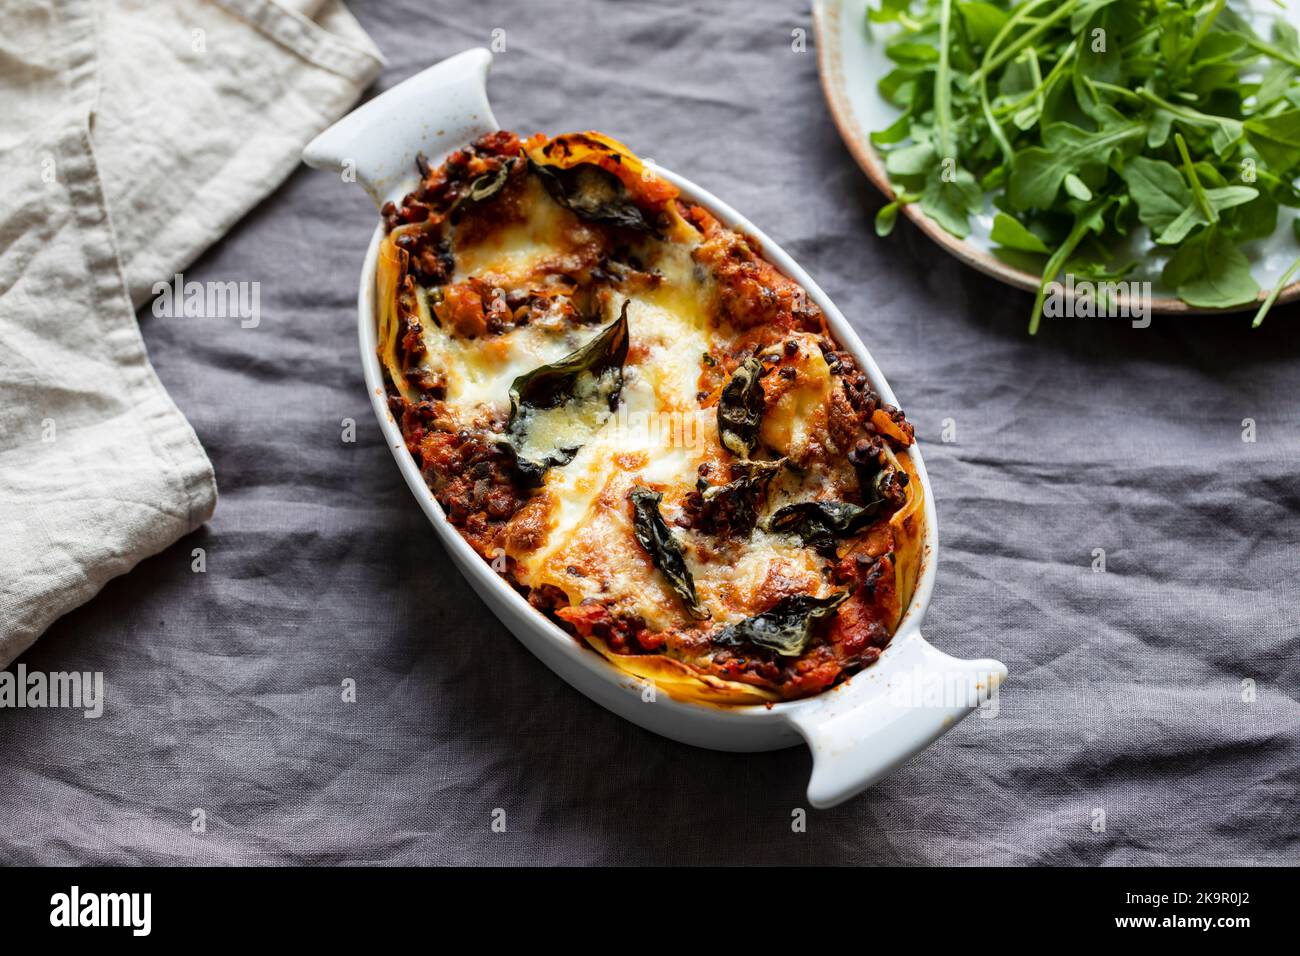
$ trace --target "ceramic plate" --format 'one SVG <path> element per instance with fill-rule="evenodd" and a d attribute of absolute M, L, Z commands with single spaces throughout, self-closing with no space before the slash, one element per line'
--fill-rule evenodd
<path fill-rule="evenodd" d="M 835 122 L 851 153 L 873 183 L 892 200 L 894 195 L 881 157 L 869 139 L 869 133 L 885 128 L 896 119 L 900 112 L 877 93 L 877 81 L 894 67 L 885 55 L 883 46 L 897 26 L 874 24 L 867 28 L 866 11 L 877 0 L 814 0 L 814 20 L 821 84 Z M 928 236 L 961 261 L 1008 284 L 1034 293 L 1041 279 L 999 258 L 990 239 L 994 210 L 990 204 L 971 221 L 971 233 L 965 240 L 956 238 L 924 214 L 916 203 L 901 210 Z M 1270 238 L 1240 245 L 1251 262 L 1253 276 L 1261 287 L 1260 302 L 1298 255 L 1287 206 L 1279 212 L 1279 226 Z M 1140 263 L 1127 279 L 1152 282 L 1152 311 L 1159 313 L 1198 313 L 1212 311 L 1187 306 L 1159 281 L 1166 254 L 1145 238 L 1136 248 Z M 1266 35 L 1272 17 L 1281 16 L 1300 28 L 1300 9 L 1279 7 L 1270 0 L 1253 0 L 1235 5 Z M 1289 284 L 1277 300 L 1282 303 L 1300 298 L 1300 280 Z M 1256 308 L 1249 304 L 1222 311 L 1235 312 Z"/>

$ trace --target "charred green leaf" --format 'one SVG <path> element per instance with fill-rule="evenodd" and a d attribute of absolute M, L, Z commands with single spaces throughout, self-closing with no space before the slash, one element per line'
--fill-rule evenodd
<path fill-rule="evenodd" d="M 764 368 L 758 359 L 750 357 L 735 369 L 729 381 L 722 391 L 718 406 L 718 426 L 721 444 L 740 458 L 748 458 L 758 445 L 758 435 L 764 408 L 764 391 L 760 381 Z"/>
<path fill-rule="evenodd" d="M 567 168 L 532 164 L 532 170 L 540 178 L 551 197 L 584 220 L 618 226 L 653 235 L 657 234 L 618 177 L 596 165 L 583 163 Z"/>
<path fill-rule="evenodd" d="M 848 459 L 855 469 L 861 494 L 873 501 L 881 501 L 886 508 L 900 507 L 906 502 L 909 477 L 907 473 L 896 465 L 880 436 L 874 435 L 858 442 L 848 455 Z"/>
<path fill-rule="evenodd" d="M 733 475 L 738 472 L 740 476 L 724 484 L 710 486 L 701 479 L 699 489 L 703 503 L 703 527 L 712 533 L 748 534 L 756 525 L 758 505 L 772 479 L 786 464 L 787 460 L 783 458 L 775 461 L 742 460 L 732 464 Z"/>
<path fill-rule="evenodd" d="M 849 592 L 838 592 L 825 598 L 802 595 L 787 596 L 767 611 L 723 628 L 713 635 L 712 640 L 715 644 L 734 646 L 747 642 L 772 650 L 781 656 L 794 657 L 800 656 L 808 645 L 817 622 L 831 615 L 849 596 Z"/>
<path fill-rule="evenodd" d="M 836 539 L 852 535 L 869 525 L 886 502 L 882 497 L 863 506 L 841 501 L 813 501 L 801 502 L 780 508 L 770 519 L 768 526 L 770 531 L 797 534 L 804 544 L 822 553 L 833 551 Z"/>
<path fill-rule="evenodd" d="M 517 471 L 529 486 L 539 483 L 547 468 L 567 464 L 595 430 L 599 428 L 617 407 L 623 382 L 623 370 L 629 343 L 626 301 L 618 318 L 585 345 L 556 362 L 544 365 L 516 378 L 509 390 L 511 406 L 505 441 L 515 454 Z M 554 448 L 536 448 L 530 440 L 530 434 L 541 431 L 564 435 L 563 441 Z M 560 428 L 540 429 L 536 427 L 546 415 L 563 418 Z"/>
<path fill-rule="evenodd" d="M 555 362 L 543 365 L 516 378 L 510 387 L 511 411 L 511 423 L 515 421 L 523 407 L 552 408 L 565 403 L 573 397 L 579 378 L 585 374 L 599 377 L 608 372 L 617 372 L 620 380 L 629 345 L 627 313 L 629 303 L 625 301 L 619 317 L 585 345 Z M 618 392 L 610 396 L 610 410 L 617 406 Z"/>
<path fill-rule="evenodd" d="M 910 478 L 906 472 L 896 468 L 882 468 L 875 476 L 871 486 L 874 499 L 882 503 L 883 507 L 892 509 L 900 507 L 906 502 L 907 496 L 906 489 L 910 482 Z"/>
<path fill-rule="evenodd" d="M 663 495 L 645 487 L 635 487 L 629 496 L 633 506 L 634 532 L 638 541 L 650 555 L 654 565 L 665 577 L 673 589 L 685 602 L 692 616 L 698 619 L 706 619 L 711 615 L 699 603 L 691 573 L 685 562 L 681 546 L 664 520 L 659 508 Z"/>
<path fill-rule="evenodd" d="M 521 457 L 519 452 L 510 440 L 502 439 L 495 443 L 496 447 L 505 457 L 518 480 L 524 487 L 533 488 L 541 485 L 549 468 L 553 466 L 567 464 L 576 453 L 577 449 L 565 452 L 558 451 L 542 461 L 534 461 Z"/>
<path fill-rule="evenodd" d="M 473 180 L 466 191 L 453 204 L 450 211 L 450 219 L 455 224 L 470 206 L 484 202 L 498 194 L 505 186 L 518 160 L 514 158 L 510 158 L 494 171 L 482 175 Z"/>

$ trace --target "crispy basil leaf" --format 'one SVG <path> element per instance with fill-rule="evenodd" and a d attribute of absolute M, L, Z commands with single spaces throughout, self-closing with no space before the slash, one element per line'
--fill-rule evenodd
<path fill-rule="evenodd" d="M 811 638 L 814 626 L 817 622 L 833 613 L 849 596 L 849 592 L 838 592 L 825 598 L 819 598 L 808 595 L 794 595 L 785 597 L 767 611 L 721 629 L 712 636 L 713 643 L 734 646 L 746 641 L 773 650 L 781 656 L 796 657 L 802 654 Z"/>
<path fill-rule="evenodd" d="M 582 347 L 553 363 L 545 364 L 516 378 L 510 388 L 511 420 L 517 416 L 521 407 L 552 408 L 564 403 L 571 398 L 579 376 L 586 373 L 598 376 L 609 370 L 621 371 L 627 355 L 629 341 L 627 314 L 629 302 L 625 301 L 618 319 Z M 611 396 L 611 409 L 616 407 L 618 395 Z"/>
<path fill-rule="evenodd" d="M 711 614 L 699 604 L 691 572 L 685 562 L 681 546 L 664 520 L 659 508 L 663 495 L 653 490 L 637 486 L 628 495 L 633 505 L 635 537 L 650 555 L 654 565 L 667 579 L 673 589 L 685 602 L 692 616 L 697 619 L 707 619 Z"/>
<path fill-rule="evenodd" d="M 871 485 L 873 498 L 879 501 L 886 508 L 900 508 L 907 502 L 907 488 L 910 483 L 910 476 L 902 469 L 883 468 L 874 475 Z"/>
<path fill-rule="evenodd" d="M 581 441 L 551 450 L 539 458 L 528 459 L 521 454 L 526 445 L 530 420 L 535 412 L 572 406 L 584 401 L 606 398 L 609 411 L 616 410 L 620 396 L 629 341 L 627 315 L 628 302 L 625 302 L 618 318 L 588 343 L 556 362 L 541 366 L 516 378 L 509 389 L 511 411 L 506 430 L 506 443 L 515 452 L 516 469 L 529 485 L 536 485 L 548 467 L 567 464 L 582 446 Z"/>
<path fill-rule="evenodd" d="M 773 478 L 787 463 L 786 457 L 773 461 L 758 461 L 748 460 L 735 462 L 732 468 L 741 472 L 740 476 L 724 484 L 710 486 L 701 479 L 700 490 L 704 502 L 705 512 L 712 524 L 721 524 L 729 532 L 742 535 L 751 532 L 757 522 L 757 511 L 758 503 Z"/>
<path fill-rule="evenodd" d="M 652 235 L 658 235 L 618 177 L 597 165 L 585 163 L 568 168 L 541 165 L 533 163 L 531 168 L 540 179 L 552 198 L 585 220 L 623 227 Z"/>
<path fill-rule="evenodd" d="M 854 534 L 866 527 L 876 516 L 885 502 L 883 498 L 878 498 L 863 506 L 841 501 L 807 501 L 785 506 L 777 510 L 769 521 L 769 531 L 797 534 L 806 546 L 812 547 L 821 552 L 832 551 L 836 539 Z"/>
<path fill-rule="evenodd" d="M 734 372 L 721 394 L 718 406 L 718 426 L 721 444 L 740 458 L 748 458 L 756 447 L 764 408 L 764 391 L 760 380 L 763 369 L 761 362 L 753 357 L 748 357 Z"/>
<path fill-rule="evenodd" d="M 542 461 L 533 461 L 521 456 L 518 450 L 508 439 L 495 441 L 495 447 L 505 456 L 519 481 L 524 487 L 533 488 L 541 485 L 548 469 L 553 466 L 567 464 L 576 453 L 577 449 L 571 451 L 559 450 Z"/>
<path fill-rule="evenodd" d="M 450 211 L 450 218 L 453 223 L 457 222 L 469 206 L 486 201 L 500 192 L 507 182 L 518 159 L 510 158 L 495 171 L 481 175 L 471 182 L 468 190 L 456 200 Z"/>

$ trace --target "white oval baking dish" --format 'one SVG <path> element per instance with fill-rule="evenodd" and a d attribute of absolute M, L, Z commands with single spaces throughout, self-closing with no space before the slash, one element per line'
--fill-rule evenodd
<path fill-rule="evenodd" d="M 959 660 L 937 650 L 924 640 L 919 630 L 934 585 L 937 548 L 934 499 L 919 449 L 910 451 L 925 492 L 925 535 L 922 564 L 916 591 L 888 648 L 877 662 L 833 690 L 811 698 L 765 706 L 726 708 L 690 703 L 655 694 L 587 648 L 534 609 L 474 552 L 449 522 L 422 478 L 387 407 L 378 356 L 373 296 L 376 258 L 383 230 L 377 226 L 362 269 L 358 299 L 360 349 L 366 383 L 382 431 L 409 486 L 456 566 L 482 599 L 525 646 L 568 683 L 609 710 L 649 730 L 681 742 L 726 751 L 765 751 L 806 741 L 814 757 L 807 798 L 814 807 L 828 808 L 865 789 L 921 750 L 995 693 L 1007 670 L 998 660 Z M 415 155 L 422 151 L 433 165 L 478 136 L 499 129 L 487 100 L 486 79 L 492 56 L 486 49 L 472 49 L 434 65 L 358 108 L 314 140 L 302 154 L 307 165 L 340 171 L 344 180 L 361 184 L 379 206 L 403 195 L 416 184 Z M 769 261 L 801 286 L 824 311 L 835 339 L 853 354 L 884 402 L 898 404 L 892 391 L 851 326 L 802 268 L 755 226 L 717 198 L 680 176 L 655 166 L 655 173 L 680 188 L 684 199 L 706 206 L 720 221 L 757 239 Z"/>

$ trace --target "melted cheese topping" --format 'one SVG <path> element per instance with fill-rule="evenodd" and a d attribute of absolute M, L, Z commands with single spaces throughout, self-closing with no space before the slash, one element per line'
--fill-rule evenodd
<path fill-rule="evenodd" d="M 548 584 L 562 590 L 572 605 L 593 599 L 615 612 L 641 618 L 652 631 L 693 624 L 684 603 L 635 539 L 627 495 L 638 484 L 663 492 L 661 513 L 680 541 L 701 602 L 717 623 L 733 623 L 772 603 L 773 595 L 830 592 L 815 555 L 797 541 L 757 530 L 725 560 L 702 558 L 704 540 L 674 524 L 703 464 L 722 465 L 731 458 L 718 441 L 716 407 L 702 405 L 700 387 L 703 359 L 719 332 L 709 323 L 717 294 L 712 277 L 694 262 L 691 243 L 647 241 L 634 252 L 644 272 L 658 275 L 657 280 L 628 282 L 605 301 L 605 322 L 575 328 L 563 321 L 534 322 L 498 335 L 468 340 L 438 326 L 421 301 L 424 340 L 432 364 L 447 376 L 446 403 L 465 425 L 509 411 L 509 389 L 515 377 L 566 356 L 591 339 L 628 304 L 629 348 L 618 405 L 611 414 L 607 402 L 586 403 L 587 412 L 575 415 L 573 401 L 554 409 L 528 412 L 522 456 L 536 460 L 561 447 L 581 445 L 569 463 L 549 468 L 537 496 L 549 511 L 539 545 L 534 535 L 526 547 L 507 543 L 519 583 L 535 589 Z M 576 219 L 531 181 L 523 219 L 503 225 L 478 244 L 456 248 L 456 282 L 475 277 L 523 289 L 573 246 Z M 764 416 L 763 437 L 770 446 L 797 457 L 815 430 L 824 427 L 832 382 L 814 336 L 804 336 L 795 365 L 799 373 Z M 594 393 L 600 384 L 592 378 L 586 385 Z"/>
<path fill-rule="evenodd" d="M 556 452 L 569 453 L 578 449 L 611 418 L 610 399 L 620 380 L 616 370 L 608 370 L 598 377 L 590 373 L 579 375 L 571 400 L 551 408 L 541 409 L 523 408 L 515 423 L 526 437 L 517 451 L 526 460 L 541 461 Z"/>
<path fill-rule="evenodd" d="M 555 499 L 553 528 L 541 548 L 514 554 L 519 582 L 535 588 L 548 584 L 562 589 L 574 605 L 589 597 L 645 620 L 649 628 L 659 630 L 690 620 L 681 603 L 635 539 L 626 496 L 637 485 L 655 487 L 665 493 L 662 511 L 669 523 L 680 511 L 681 497 L 694 486 L 700 464 L 719 459 L 715 410 L 701 407 L 696 396 L 703 355 L 710 343 L 703 325 L 684 323 L 660 304 L 633 296 L 628 311 L 630 344 L 619 407 L 567 465 L 548 470 L 543 488 Z M 693 571 L 700 566 L 687 546 L 686 559 Z"/>
<path fill-rule="evenodd" d="M 546 266 L 546 261 L 580 241 L 593 238 L 592 233 L 570 212 L 551 200 L 535 177 L 529 177 L 524 187 L 524 218 L 504 224 L 479 241 L 466 245 L 456 242 L 454 246 L 455 271 L 452 282 L 462 282 L 469 278 L 492 278 L 505 285 L 523 287 Z"/>
<path fill-rule="evenodd" d="M 812 552 L 791 538 L 756 530 L 733 560 L 709 562 L 700 566 L 694 581 L 701 598 L 713 611 L 714 619 L 721 624 L 732 624 L 754 614 L 756 609 L 772 603 L 774 597 L 797 593 L 824 597 L 832 591 L 821 572 L 818 560 Z"/>
<path fill-rule="evenodd" d="M 452 521 L 473 548 L 613 665 L 686 701 L 745 706 L 816 694 L 873 660 L 909 603 L 921 560 L 923 492 L 916 472 L 885 448 L 879 465 L 894 469 L 888 489 L 863 471 L 872 464 L 845 453 L 873 430 L 899 449 L 912 444 L 912 428 L 890 407 L 870 409 L 857 381 L 832 371 L 822 351 L 834 349 L 821 314 L 747 236 L 722 226 L 702 207 L 689 204 L 616 141 L 590 131 L 522 141 L 507 132 L 483 137 L 434 173 L 387 218 L 377 266 L 379 353 L 408 446 Z M 819 529 L 816 508 L 799 508 L 770 531 L 776 511 L 797 503 L 864 501 L 873 479 L 896 512 L 859 531 Z M 794 596 L 831 598 L 838 611 L 813 634 Z M 754 373 L 756 359 L 764 367 L 759 382 L 734 377 L 739 363 Z M 719 402 L 726 408 L 729 450 L 719 441 Z M 771 610 L 764 621 L 728 628 Z"/>
<path fill-rule="evenodd" d="M 529 325 L 513 329 L 500 335 L 479 339 L 464 339 L 439 326 L 430 318 L 422 317 L 425 346 L 447 378 L 446 403 L 457 410 L 463 422 L 468 423 L 486 411 L 507 412 L 510 406 L 509 389 L 515 378 L 542 365 L 554 362 L 584 345 L 600 332 L 600 327 L 558 328 L 553 326 Z"/>
<path fill-rule="evenodd" d="M 793 337 L 799 348 L 797 355 L 786 366 L 794 369 L 795 378 L 782 390 L 784 382 L 778 378 L 766 387 L 781 389 L 775 402 L 766 409 L 760 429 L 760 436 L 764 443 L 799 462 L 805 460 L 817 436 L 825 433 L 832 394 L 833 383 L 830 369 L 817 343 L 816 337 L 805 334 Z"/>

